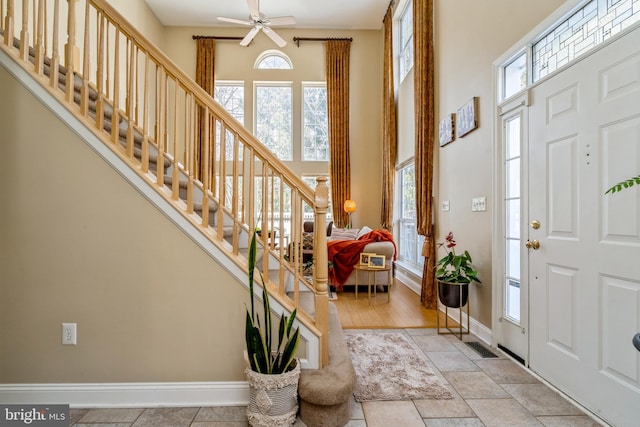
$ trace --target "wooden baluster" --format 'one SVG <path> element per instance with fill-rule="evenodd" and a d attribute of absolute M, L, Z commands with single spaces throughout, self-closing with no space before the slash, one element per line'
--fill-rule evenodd
<path fill-rule="evenodd" d="M 261 238 L 263 245 L 264 254 L 263 255 L 263 273 L 265 282 L 269 282 L 268 271 L 269 262 L 268 247 L 266 243 L 266 237 L 268 234 L 268 220 L 267 216 L 268 212 L 268 192 L 269 188 L 268 183 L 269 170 L 266 162 L 263 158 L 262 163 L 262 169 L 261 173 L 262 179 L 262 193 L 261 214 L 260 218 L 261 222 L 260 226 L 262 231 Z"/>
<path fill-rule="evenodd" d="M 157 157 L 156 184 L 160 187 L 164 185 L 164 163 L 165 159 L 164 154 L 167 141 L 167 77 L 164 68 L 160 65 L 159 86 L 160 92 L 158 124 Z"/>
<path fill-rule="evenodd" d="M 14 31 L 14 0 L 8 0 L 7 3 L 6 15 L 4 25 L 4 43 L 6 46 L 13 47 Z"/>
<path fill-rule="evenodd" d="M 76 45 L 76 21 L 75 10 L 76 0 L 67 0 L 68 2 L 67 38 L 67 43 L 65 46 L 65 66 L 67 71 L 65 83 L 66 101 L 70 103 L 74 103 L 74 80 Z"/>
<path fill-rule="evenodd" d="M 248 150 L 248 160 L 249 168 L 247 180 L 245 184 L 247 189 L 247 195 L 246 200 L 248 200 L 247 215 L 247 219 L 246 223 L 248 224 L 250 233 L 254 231 L 255 225 L 255 160 L 256 162 L 255 154 L 253 148 L 249 147 Z"/>
<path fill-rule="evenodd" d="M 172 200 L 178 200 L 180 187 L 179 182 L 179 172 L 178 139 L 179 139 L 178 135 L 179 131 L 178 124 L 179 110 L 178 106 L 179 100 L 179 94 L 180 86 L 178 81 L 174 81 L 174 99 L 173 138 L 173 160 L 172 183 Z"/>
<path fill-rule="evenodd" d="M 60 62 L 59 55 L 59 0 L 54 0 L 53 25 L 52 48 L 52 54 L 50 64 L 50 85 L 53 89 L 58 87 L 59 69 Z"/>
<path fill-rule="evenodd" d="M 22 24 L 20 36 L 20 57 L 24 62 L 28 61 L 29 55 L 29 35 L 28 26 L 29 4 L 28 0 L 23 0 L 22 5 Z"/>
<path fill-rule="evenodd" d="M 36 36 L 36 40 L 34 48 L 34 71 L 39 75 L 43 75 L 44 65 L 45 42 L 44 39 L 45 35 L 44 32 L 44 23 L 46 19 L 45 12 L 45 0 L 38 0 L 38 4 Z"/>
<path fill-rule="evenodd" d="M 205 229 L 209 227 L 209 174 L 205 171 L 208 171 L 210 154 L 211 149 L 210 126 L 211 121 L 210 116 L 210 111 L 208 106 L 205 106 L 202 118 L 205 122 L 203 139 L 204 143 L 204 149 L 201 154 L 201 158 L 203 163 L 203 169 L 204 173 L 202 175 L 203 183 L 202 206 L 202 225 Z M 222 205 L 219 202 L 219 209 L 222 209 Z M 221 236 L 217 236 L 217 240 L 221 240 Z"/>
<path fill-rule="evenodd" d="M 285 195 L 284 190 L 284 183 L 281 176 L 279 194 L 280 201 L 278 214 L 279 218 L 277 238 L 277 248 L 279 255 L 279 276 L 278 280 L 280 287 L 280 292 L 283 296 L 286 292 L 285 286 L 284 249 L 283 235 L 284 229 L 284 224 L 283 220 Z"/>
<path fill-rule="evenodd" d="M 188 175 L 187 198 L 187 213 L 189 214 L 193 213 L 194 191 L 195 163 L 195 146 L 196 140 L 197 106 L 194 95 L 190 95 L 189 110 L 189 118 L 187 121 L 188 136 L 186 140 L 187 147 L 187 163 Z"/>
<path fill-rule="evenodd" d="M 232 175 L 232 204 L 231 211 L 234 219 L 233 224 L 233 233 L 232 242 L 233 252 L 237 253 L 239 243 L 238 238 L 239 226 L 238 221 L 239 185 L 239 164 L 238 160 L 239 154 L 239 146 L 238 141 L 239 137 L 237 133 L 234 133 L 233 138 L 233 152 Z"/>
<path fill-rule="evenodd" d="M 89 23 L 90 5 L 87 1 L 85 9 L 84 36 L 82 82 L 80 96 L 80 113 L 84 116 L 88 116 L 89 92 L 90 56 L 90 36 Z"/>
<path fill-rule="evenodd" d="M 96 24 L 97 30 L 97 46 L 96 59 L 97 63 L 96 80 L 97 97 L 96 104 L 96 127 L 100 130 L 104 129 L 104 100 L 105 96 L 104 89 L 105 61 L 105 53 L 104 49 L 105 37 L 105 24 L 106 18 L 102 12 L 98 11 Z"/>
<path fill-rule="evenodd" d="M 149 107 L 150 97 L 150 88 L 149 90 L 150 82 L 150 59 L 148 53 L 145 51 L 145 70 L 143 92 L 143 99 L 144 103 L 143 110 L 143 139 L 141 149 L 141 165 L 143 173 L 147 173 L 149 169 L 149 143 L 148 139 L 149 135 L 149 117 L 150 111 Z"/>
<path fill-rule="evenodd" d="M 314 225 L 314 253 L 315 267 L 313 270 L 313 279 L 315 291 L 315 304 L 316 310 L 315 317 L 316 325 L 322 334 L 320 341 L 320 362 L 321 366 L 325 366 L 329 362 L 328 345 L 328 330 L 329 326 L 328 311 L 328 264 L 326 227 L 326 216 L 328 204 L 328 189 L 326 183 L 328 177 L 318 177 L 315 193 L 314 214 L 315 218 Z"/>
<path fill-rule="evenodd" d="M 111 121 L 111 139 L 113 144 L 119 145 L 119 134 L 120 112 L 120 75 L 119 71 L 120 67 L 120 34 L 119 27 L 116 23 L 115 28 L 114 53 L 113 76 L 113 109 Z"/>
<path fill-rule="evenodd" d="M 134 69 L 133 65 L 135 52 L 135 46 L 131 40 L 127 39 L 127 47 L 129 54 L 127 58 L 126 70 L 127 70 L 126 99 L 126 112 L 127 122 L 126 145 L 126 149 L 127 155 L 130 159 L 134 159 L 134 129 L 133 106 L 133 99 L 134 101 L 133 90 L 135 81 L 134 74 Z"/>
<path fill-rule="evenodd" d="M 224 222 L 224 211 L 223 209 L 226 205 L 226 143 L 227 129 L 226 124 L 222 121 L 220 121 L 219 132 L 218 139 L 219 137 L 219 164 L 217 176 L 218 192 L 218 198 L 219 208 L 217 214 L 217 232 L 220 239 L 222 239 Z M 215 163 L 215 158 L 213 160 Z"/>

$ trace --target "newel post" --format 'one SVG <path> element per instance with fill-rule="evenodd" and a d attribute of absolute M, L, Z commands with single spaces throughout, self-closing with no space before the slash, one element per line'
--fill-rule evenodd
<path fill-rule="evenodd" d="M 314 274 L 314 278 L 316 317 L 316 324 L 322 333 L 320 353 L 320 365 L 325 366 L 329 361 L 329 337 L 328 330 L 329 326 L 328 311 L 328 264 L 326 222 L 326 216 L 328 205 L 328 188 L 326 184 L 327 177 L 318 177 L 315 195 L 314 220 L 314 257 L 315 263 Z"/>

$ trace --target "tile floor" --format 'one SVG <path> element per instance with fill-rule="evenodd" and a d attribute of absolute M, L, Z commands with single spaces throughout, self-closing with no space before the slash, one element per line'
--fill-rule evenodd
<path fill-rule="evenodd" d="M 455 396 L 453 400 L 384 401 L 357 403 L 353 400 L 351 418 L 348 427 L 438 427 L 453 426 L 457 427 L 496 426 L 512 427 L 519 426 L 596 426 L 600 425 L 555 392 L 540 382 L 517 364 L 499 354 L 499 358 L 483 358 L 454 336 L 437 334 L 435 329 L 420 329 L 388 330 L 359 330 L 360 333 L 403 332 L 412 339 L 426 355 L 433 370 L 448 386 Z M 223 427 L 247 426 L 244 407 L 204 407 L 196 408 L 106 409 L 71 409 L 71 425 L 77 427 Z M 464 336 L 464 340 L 477 340 L 472 336 Z M 304 427 L 303 423 L 299 420 L 294 427 Z"/>

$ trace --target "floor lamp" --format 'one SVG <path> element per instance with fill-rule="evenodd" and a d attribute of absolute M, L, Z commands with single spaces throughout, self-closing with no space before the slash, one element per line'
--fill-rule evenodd
<path fill-rule="evenodd" d="M 345 212 L 347 212 L 349 217 L 349 220 L 347 228 L 351 228 L 352 225 L 351 220 L 351 215 L 356 209 L 356 202 L 353 200 L 348 199 L 344 202 L 344 206 L 343 207 Z"/>

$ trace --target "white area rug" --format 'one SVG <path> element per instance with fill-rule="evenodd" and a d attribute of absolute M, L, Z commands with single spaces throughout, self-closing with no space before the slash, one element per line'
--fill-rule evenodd
<path fill-rule="evenodd" d="M 420 349 L 402 334 L 398 333 L 384 333 L 376 334 L 345 331 L 345 337 L 356 373 L 357 379 L 354 394 L 356 402 L 383 400 L 442 399 L 452 399 L 453 395 L 427 365 L 426 358 Z"/>

